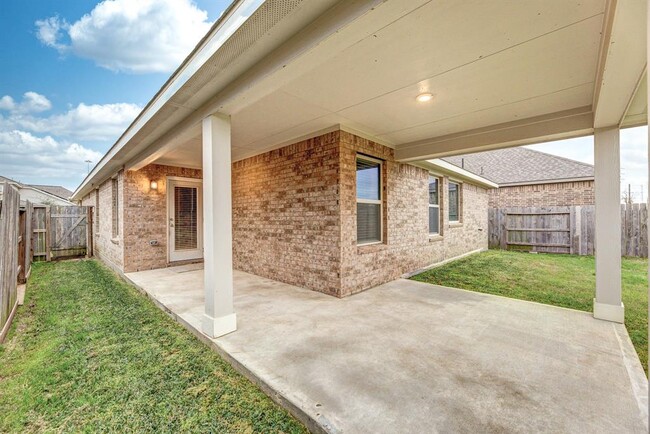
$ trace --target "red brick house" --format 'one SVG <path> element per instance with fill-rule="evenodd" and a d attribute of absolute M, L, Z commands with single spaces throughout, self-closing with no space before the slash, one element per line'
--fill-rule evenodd
<path fill-rule="evenodd" d="M 647 123 L 646 87 L 640 85 L 646 70 L 644 45 L 646 13 L 639 2 L 537 2 L 491 2 L 235 0 L 77 189 L 72 198 L 96 208 L 96 254 L 119 270 L 137 270 L 203 259 L 205 298 L 202 331 L 212 338 L 237 329 L 233 301 L 233 267 L 343 297 L 428 265 L 485 247 L 487 190 L 496 184 L 438 158 L 594 134 L 595 161 L 596 239 L 611 249 L 597 252 L 595 316 L 621 322 L 620 235 L 610 228 L 620 227 L 619 194 L 620 175 L 619 130 Z"/>
<path fill-rule="evenodd" d="M 592 165 L 522 147 L 515 147 L 471 154 L 467 154 L 444 158 L 444 160 L 471 172 L 484 177 L 498 184 L 500 188 L 489 190 L 489 208 L 524 207 L 590 205 L 594 205 L 595 201 L 594 169 Z"/>

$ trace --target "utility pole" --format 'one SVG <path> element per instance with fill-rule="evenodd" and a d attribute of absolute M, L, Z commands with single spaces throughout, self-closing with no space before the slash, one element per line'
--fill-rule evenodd
<path fill-rule="evenodd" d="M 85 161 L 87 164 L 87 174 L 89 174 L 90 170 L 90 164 L 93 162 L 90 160 L 85 160 Z"/>
<path fill-rule="evenodd" d="M 631 184 L 628 184 L 627 198 L 626 203 L 628 204 L 632 204 L 633 202 L 631 192 Z"/>

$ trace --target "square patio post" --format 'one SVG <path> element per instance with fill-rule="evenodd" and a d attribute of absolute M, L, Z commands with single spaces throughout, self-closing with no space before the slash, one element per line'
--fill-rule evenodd
<path fill-rule="evenodd" d="M 236 330 L 236 316 L 233 305 L 232 233 L 231 149 L 231 127 L 229 117 L 216 114 L 205 118 L 202 125 L 203 181 L 204 262 L 205 310 L 202 329 L 205 334 L 213 338 L 219 337 Z"/>
<path fill-rule="evenodd" d="M 620 151 L 619 140 L 620 132 L 618 127 L 596 129 L 594 137 L 595 177 L 595 206 L 596 210 L 595 221 L 596 273 L 596 293 L 593 310 L 595 318 L 623 323 L 624 319 L 624 307 L 622 302 L 621 265 L 621 232 L 620 187 Z"/>

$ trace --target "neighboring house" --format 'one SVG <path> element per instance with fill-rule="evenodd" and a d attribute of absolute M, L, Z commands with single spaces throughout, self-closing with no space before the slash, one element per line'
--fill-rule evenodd
<path fill-rule="evenodd" d="M 592 165 L 522 147 L 509 148 L 443 158 L 448 162 L 492 181 L 499 185 L 498 189 L 489 190 L 489 206 L 492 208 L 591 205 L 595 203 L 594 169 Z"/>
<path fill-rule="evenodd" d="M 487 188 L 497 184 L 436 158 L 594 134 L 597 181 L 596 232 L 598 244 L 609 247 L 597 253 L 595 317 L 621 322 L 620 243 L 620 204 L 619 128 L 647 124 L 647 93 L 640 80 L 646 70 L 645 45 L 637 43 L 646 28 L 645 2 L 562 2 L 477 2 L 287 1 L 235 0 L 75 191 L 73 199 L 96 208 L 96 254 L 120 271 L 154 268 L 204 258 L 205 309 L 202 330 L 212 338 L 235 330 L 233 268 L 343 297 L 437 262 L 486 247 Z"/>
<path fill-rule="evenodd" d="M 75 205 L 68 199 L 72 196 L 73 192 L 61 186 L 41 185 L 36 185 L 24 184 L 6 177 L 0 176 L 0 199 L 2 195 L 2 184 L 6 182 L 16 187 L 19 191 L 21 202 L 25 201 L 29 201 L 34 204 L 41 205 L 61 205 L 59 206 Z"/>

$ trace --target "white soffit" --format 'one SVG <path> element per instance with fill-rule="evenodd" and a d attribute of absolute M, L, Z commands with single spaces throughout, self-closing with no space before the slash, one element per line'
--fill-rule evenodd
<path fill-rule="evenodd" d="M 232 116 L 234 160 L 262 152 L 340 123 L 395 148 L 406 162 L 438 155 L 418 151 L 428 140 L 448 146 L 447 154 L 466 150 L 461 137 L 479 137 L 491 128 L 490 139 L 505 140 L 503 131 L 517 131 L 521 138 L 507 142 L 511 145 L 524 143 L 533 136 L 540 141 L 589 134 L 593 127 L 592 105 L 594 101 L 606 0 L 532 0 L 398 1 L 362 0 L 310 2 L 269 0 L 224 45 L 229 47 L 229 64 L 217 54 L 198 70 L 164 109 L 170 112 L 156 124 L 146 125 L 133 137 L 134 148 L 113 160 L 138 167 L 153 161 L 195 161 L 200 153 L 200 118 L 215 111 Z M 282 14 L 283 4 L 292 11 L 279 30 L 258 35 L 258 42 L 245 37 L 255 24 Z M 414 99 L 420 92 L 432 92 L 434 99 L 422 105 Z M 645 101 L 628 103 L 628 113 L 631 117 Z M 234 38 L 249 44 L 239 48 Z"/>
<path fill-rule="evenodd" d="M 583 7 L 570 7 L 564 2 L 533 2 L 501 2 L 467 1 L 463 2 L 431 2 L 361 41 L 287 88 L 288 92 L 369 127 L 378 135 L 384 135 L 398 143 L 403 141 L 391 133 L 464 114 L 469 115 L 464 125 L 457 125 L 456 130 L 475 128 L 478 111 L 556 93 L 574 92 L 572 108 L 590 103 L 591 91 L 583 85 L 593 84 L 602 18 L 602 2 L 585 2 Z M 414 97 L 422 92 L 432 92 L 435 98 L 429 104 L 418 104 Z M 428 134 L 441 135 L 434 125 Z M 424 130 L 416 139 L 426 138 Z M 575 88 L 582 86 L 582 92 L 576 94 Z"/>
<path fill-rule="evenodd" d="M 647 104 L 647 97 L 640 96 L 638 91 L 645 75 L 647 60 L 646 48 L 647 44 L 647 0 L 610 0 L 608 7 L 608 20 L 605 24 L 603 43 L 600 55 L 598 81 L 595 92 L 593 105 L 594 111 L 594 128 L 604 128 L 625 125 L 627 115 L 631 114 L 630 109 L 634 111 Z M 636 96 L 642 99 L 635 102 Z M 636 105 L 633 109 L 630 104 Z"/>
<path fill-rule="evenodd" d="M 549 1 L 510 1 L 488 2 L 477 0 L 460 2 L 412 2 L 410 11 L 403 11 L 388 23 L 381 15 L 384 4 L 374 9 L 377 19 L 366 23 L 369 27 L 368 35 L 356 41 L 346 41 L 337 54 L 319 59 L 312 68 L 260 100 L 245 107 L 232 106 L 233 145 L 253 152 L 336 123 L 351 126 L 385 143 L 395 146 L 478 128 L 591 105 L 605 5 L 604 0 L 591 0 L 583 2 Z M 416 103 L 415 96 L 422 92 L 433 92 L 434 100 L 426 104 Z"/>

